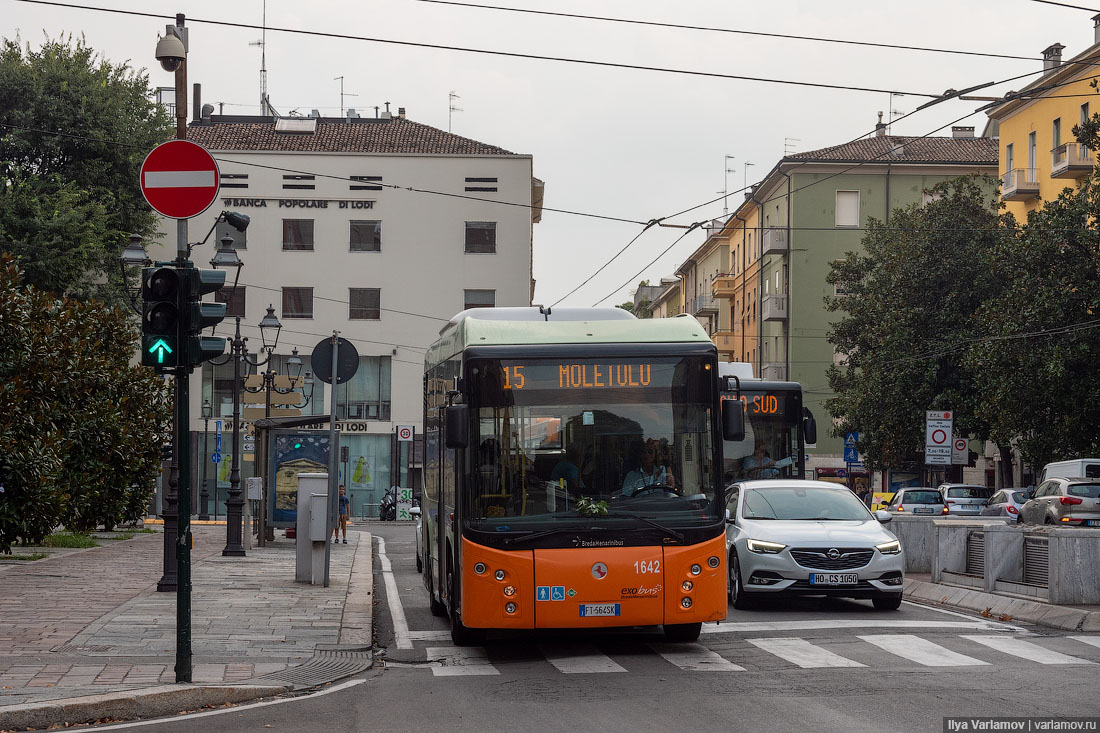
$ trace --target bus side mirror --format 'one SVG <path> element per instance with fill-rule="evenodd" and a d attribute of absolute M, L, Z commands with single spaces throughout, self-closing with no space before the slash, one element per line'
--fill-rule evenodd
<path fill-rule="evenodd" d="M 724 440 L 738 442 L 745 440 L 744 408 L 741 400 L 727 399 L 722 401 L 722 426 Z"/>
<path fill-rule="evenodd" d="M 816 444 L 816 422 L 812 415 L 810 415 L 804 419 L 804 425 L 803 429 L 804 435 L 804 442 L 808 445 Z"/>
<path fill-rule="evenodd" d="M 445 437 L 445 447 L 451 449 L 463 449 L 467 447 L 469 440 L 469 431 L 468 406 L 464 404 L 455 404 L 446 408 Z"/>

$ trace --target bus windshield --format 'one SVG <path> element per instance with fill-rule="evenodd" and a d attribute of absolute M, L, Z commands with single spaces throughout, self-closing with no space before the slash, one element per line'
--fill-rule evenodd
<path fill-rule="evenodd" d="M 804 478 L 804 461 L 799 449 L 799 435 L 803 414 L 800 388 L 795 384 L 792 388 L 785 387 L 757 389 L 750 386 L 741 390 L 740 394 L 745 412 L 745 439 L 739 442 L 725 441 L 723 451 L 725 481 L 777 478 Z M 723 399 L 733 399 L 732 393 L 723 393 Z"/>
<path fill-rule="evenodd" d="M 615 526 L 615 519 L 656 520 L 662 527 L 690 527 L 711 524 L 718 520 L 715 414 L 716 381 L 705 357 L 642 357 L 644 358 L 471 360 L 467 373 L 467 387 L 474 419 L 469 477 L 464 513 L 469 527 L 489 531 L 526 530 L 571 527 Z"/>

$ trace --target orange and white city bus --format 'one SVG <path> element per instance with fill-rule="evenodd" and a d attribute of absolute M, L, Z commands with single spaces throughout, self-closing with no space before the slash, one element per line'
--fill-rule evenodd
<path fill-rule="evenodd" d="M 453 641 L 460 645 L 477 643 L 489 629 L 581 628 L 661 625 L 668 640 L 695 640 L 703 622 L 722 620 L 727 613 L 722 458 L 723 435 L 744 434 L 743 415 L 731 400 L 722 415 L 716 349 L 695 318 L 638 319 L 619 309 L 555 309 L 552 313 L 537 307 L 471 309 L 455 316 L 427 352 L 425 382 L 425 448 L 421 563 L 433 613 L 449 615 Z"/>

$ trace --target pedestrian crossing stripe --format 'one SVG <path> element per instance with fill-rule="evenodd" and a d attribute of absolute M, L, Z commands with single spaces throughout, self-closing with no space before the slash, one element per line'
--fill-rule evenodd
<path fill-rule="evenodd" d="M 805 639 L 793 637 L 775 637 L 744 639 L 748 645 L 803 669 L 835 668 L 864 669 L 877 666 L 896 666 L 897 658 L 925 667 L 989 667 L 995 663 L 950 649 L 942 644 L 911 634 L 870 634 L 827 640 L 845 643 L 846 650 L 854 638 L 886 653 L 892 661 L 871 665 L 851 659 Z M 563 674 L 621 673 L 630 671 L 592 644 L 568 642 L 557 644 L 539 644 L 538 649 L 547 662 Z M 1069 665 L 1091 665 L 1097 662 L 1049 649 L 1033 641 L 1007 635 L 961 635 L 951 638 L 1031 663 Z M 488 649 L 481 647 L 432 646 L 426 648 L 428 664 L 434 676 L 497 675 L 502 674 L 489 658 Z M 683 671 L 745 672 L 750 670 L 699 643 L 650 643 L 647 647 L 668 662 Z M 1049 637 L 1047 641 L 1067 640 L 1100 649 L 1100 636 Z M 1001 659 L 996 659 L 998 670 L 1003 664 Z"/>

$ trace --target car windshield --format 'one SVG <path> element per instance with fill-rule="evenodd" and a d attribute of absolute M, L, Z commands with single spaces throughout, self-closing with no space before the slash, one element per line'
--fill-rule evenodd
<path fill-rule="evenodd" d="M 1067 488 L 1068 495 L 1076 497 L 1093 498 L 1100 498 L 1100 484 L 1070 484 Z"/>
<path fill-rule="evenodd" d="M 901 504 L 943 504 L 942 496 L 936 491 L 929 490 L 927 491 L 906 491 L 902 496 Z"/>
<path fill-rule="evenodd" d="M 955 487 L 947 489 L 947 496 L 950 498 L 973 499 L 988 499 L 992 493 L 990 489 L 983 487 Z"/>
<path fill-rule="evenodd" d="M 863 503 L 847 489 L 831 489 L 812 487 L 769 487 L 765 489 L 750 489 L 745 494 L 742 512 L 743 519 L 796 520 L 866 521 L 872 516 Z"/>

